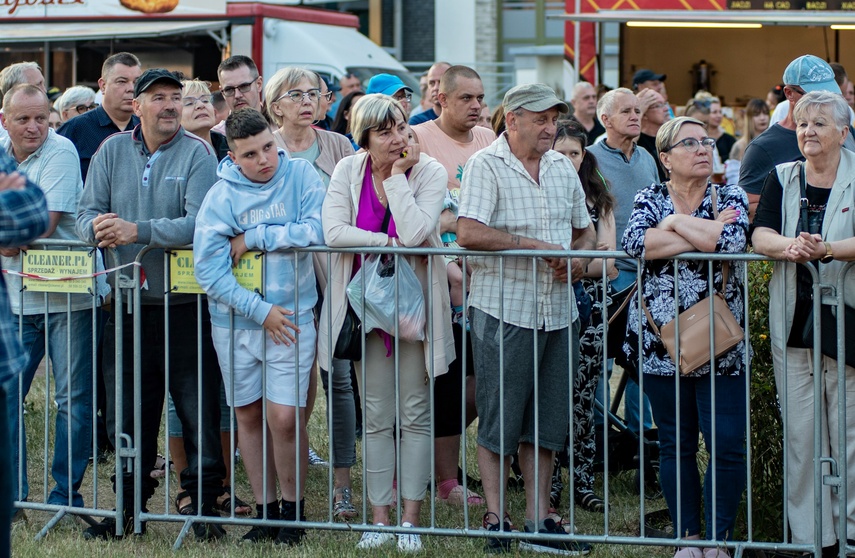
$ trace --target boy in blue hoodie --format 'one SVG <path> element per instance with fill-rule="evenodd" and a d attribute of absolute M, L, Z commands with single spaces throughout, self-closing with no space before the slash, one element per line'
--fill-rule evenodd
<path fill-rule="evenodd" d="M 291 158 L 277 146 L 264 117 L 253 108 L 235 111 L 226 119 L 226 134 L 230 151 L 218 166 L 219 181 L 210 189 L 196 217 L 194 244 L 196 280 L 209 296 L 213 338 L 223 376 L 228 402 L 235 410 L 240 435 L 239 446 L 254 494 L 258 517 L 296 521 L 299 500 L 300 519 L 305 521 L 302 497 L 308 465 L 308 441 L 305 412 L 309 376 L 315 358 L 316 336 L 313 309 L 317 301 L 316 280 L 310 253 L 295 253 L 290 248 L 323 244 L 321 210 L 325 189 L 319 176 L 308 161 Z M 264 296 L 240 287 L 231 269 L 248 249 L 266 253 Z M 290 545 L 299 544 L 305 532 L 301 529 L 259 526 L 254 527 L 242 538 L 250 542 L 270 540 Z M 263 493 L 264 475 L 262 452 L 264 435 L 267 439 L 267 494 Z M 262 429 L 262 396 L 267 400 L 267 432 Z M 300 476 L 297 480 L 297 436 L 300 440 Z M 276 475 L 282 492 L 281 509 L 276 497 Z M 266 362 L 266 384 L 262 382 L 262 362 Z M 229 347 L 233 347 L 233 371 L 230 362 Z M 228 329 L 232 312 L 234 331 Z M 294 414 L 299 406 L 299 424 Z"/>

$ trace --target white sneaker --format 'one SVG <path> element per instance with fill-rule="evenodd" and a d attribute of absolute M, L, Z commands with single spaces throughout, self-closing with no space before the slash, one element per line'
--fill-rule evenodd
<path fill-rule="evenodd" d="M 399 550 L 403 552 L 418 552 L 422 550 L 422 545 L 420 535 L 416 534 L 399 534 L 397 537 L 398 541 L 397 545 Z M 401 526 L 405 528 L 410 528 L 414 527 L 410 522 L 404 522 Z"/>
<path fill-rule="evenodd" d="M 362 535 L 360 540 L 357 545 L 357 549 L 372 549 L 379 548 L 395 540 L 395 535 L 391 533 L 366 531 Z M 377 526 L 385 526 L 381 523 L 378 523 Z"/>
<path fill-rule="evenodd" d="M 329 463 L 318 455 L 311 447 L 308 451 L 309 455 L 308 458 L 308 462 L 310 466 L 323 467 L 329 467 Z"/>

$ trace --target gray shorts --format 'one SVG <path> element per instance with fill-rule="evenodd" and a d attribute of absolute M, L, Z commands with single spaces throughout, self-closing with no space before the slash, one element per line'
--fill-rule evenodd
<path fill-rule="evenodd" d="M 517 452 L 519 442 L 535 444 L 535 428 L 534 411 L 538 408 L 538 446 L 551 451 L 561 451 L 565 444 L 569 422 L 571 376 L 579 361 L 579 324 L 576 320 L 571 327 L 549 332 L 537 330 L 538 388 L 536 401 L 534 386 L 535 357 L 534 353 L 535 331 L 507 324 L 499 331 L 499 320 L 476 308 L 470 308 L 470 323 L 476 382 L 476 404 L 479 418 L 478 444 L 499 455 L 511 455 Z M 503 375 L 499 365 L 500 340 L 503 347 Z M 498 393 L 504 379 L 503 406 Z M 572 354 L 568 353 L 571 344 L 568 335 L 572 335 Z"/>

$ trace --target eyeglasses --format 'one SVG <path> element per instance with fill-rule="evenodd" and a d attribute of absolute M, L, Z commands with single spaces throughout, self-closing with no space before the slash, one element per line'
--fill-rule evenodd
<path fill-rule="evenodd" d="M 87 112 L 94 109 L 98 107 L 99 105 L 95 103 L 88 105 L 76 105 L 75 110 L 80 114 Z"/>
<path fill-rule="evenodd" d="M 333 93 L 332 91 L 328 91 L 325 93 L 320 94 L 320 96 L 324 98 L 326 101 L 330 101 L 332 97 Z"/>
<path fill-rule="evenodd" d="M 407 100 L 405 101 L 411 102 L 413 98 L 413 97 L 412 93 L 408 93 L 407 92 L 403 93 L 397 93 L 392 97 L 396 100 L 401 101 Z"/>
<path fill-rule="evenodd" d="M 221 88 L 222 94 L 226 97 L 233 97 L 238 90 L 243 94 L 248 93 L 256 82 L 257 77 L 251 81 L 235 86 L 229 86 Z"/>
<path fill-rule="evenodd" d="M 686 150 L 691 153 L 697 152 L 701 145 L 708 151 L 712 151 L 716 144 L 716 140 L 710 137 L 706 137 L 700 140 L 693 138 L 687 138 L 675 143 L 664 150 L 664 152 L 668 152 L 678 146 L 682 146 Z"/>
<path fill-rule="evenodd" d="M 184 107 L 191 107 L 195 106 L 197 102 L 201 102 L 203 106 L 212 103 L 212 95 L 203 95 L 199 97 L 186 96 L 182 98 L 182 103 Z"/>
<path fill-rule="evenodd" d="M 296 90 L 291 90 L 284 93 L 278 97 L 273 101 L 274 103 L 286 97 L 290 99 L 294 103 L 301 103 L 303 99 L 307 99 L 312 102 L 317 102 L 320 97 L 320 89 L 311 89 L 305 92 L 300 90 L 294 89 Z"/>

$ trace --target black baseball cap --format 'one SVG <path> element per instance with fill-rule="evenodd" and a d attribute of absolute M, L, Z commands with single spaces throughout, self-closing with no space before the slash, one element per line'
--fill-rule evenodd
<path fill-rule="evenodd" d="M 134 88 L 134 96 L 135 98 L 148 89 L 154 84 L 160 82 L 166 82 L 179 88 L 183 87 L 182 82 L 175 73 L 163 68 L 145 70 L 137 81 Z"/>
<path fill-rule="evenodd" d="M 632 83 L 634 87 L 638 85 L 647 81 L 652 81 L 656 80 L 661 81 L 665 81 L 667 76 L 664 74 L 657 74 L 651 70 L 647 69 L 640 69 L 634 74 Z"/>

